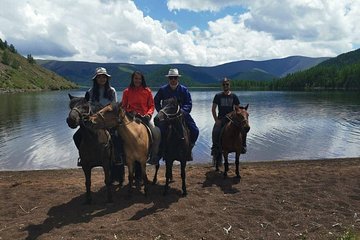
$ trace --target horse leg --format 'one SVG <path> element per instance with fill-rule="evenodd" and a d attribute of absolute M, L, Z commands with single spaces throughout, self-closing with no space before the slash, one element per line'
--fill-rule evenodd
<path fill-rule="evenodd" d="M 86 194 L 86 199 L 85 204 L 91 204 L 92 200 L 91 193 L 91 168 L 88 166 L 82 166 L 83 171 L 85 176 L 85 180 Z"/>
<path fill-rule="evenodd" d="M 241 178 L 240 173 L 239 164 L 240 152 L 236 152 L 235 165 L 236 163 L 236 177 L 240 179 Z"/>
<path fill-rule="evenodd" d="M 133 173 L 133 163 L 134 162 L 130 161 L 130 159 L 127 159 L 128 173 L 128 181 L 129 181 L 128 185 L 129 189 L 128 187 L 128 193 L 130 194 L 132 191 L 132 186 L 134 178 Z"/>
<path fill-rule="evenodd" d="M 224 151 L 223 155 L 224 159 L 224 178 L 228 177 L 227 176 L 227 173 L 229 169 L 228 156 L 228 152 Z"/>
<path fill-rule="evenodd" d="M 146 160 L 142 162 L 141 165 L 141 170 L 142 178 L 144 186 L 144 191 L 146 197 L 148 193 L 148 180 L 146 172 Z"/>
<path fill-rule="evenodd" d="M 187 196 L 186 181 L 186 160 L 182 160 L 184 161 L 181 161 L 181 172 L 182 184 L 182 188 L 183 192 L 182 196 L 185 196 L 183 197 Z"/>
<path fill-rule="evenodd" d="M 165 161 L 166 163 L 166 181 L 165 185 L 164 194 L 165 195 L 168 193 L 169 187 L 170 178 L 172 177 L 172 169 L 173 161 L 171 160 L 167 160 Z"/>
<path fill-rule="evenodd" d="M 160 164 L 159 163 L 155 165 L 155 172 L 154 177 L 152 183 L 154 186 L 156 184 L 157 180 L 157 175 L 159 168 Z"/>
<path fill-rule="evenodd" d="M 219 166 L 220 168 L 221 162 L 221 152 L 216 152 L 214 157 L 215 159 L 215 169 L 216 171 L 220 171 Z"/>
<path fill-rule="evenodd" d="M 105 182 L 107 194 L 107 199 L 108 203 L 109 203 L 113 202 L 112 197 L 112 191 L 110 175 L 110 159 L 109 162 L 105 163 L 104 163 L 103 167 L 105 179 Z"/>

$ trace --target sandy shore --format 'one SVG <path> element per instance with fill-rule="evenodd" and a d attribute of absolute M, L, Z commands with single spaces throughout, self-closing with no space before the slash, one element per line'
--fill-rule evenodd
<path fill-rule="evenodd" d="M 94 169 L 92 181 L 93 205 L 84 205 L 85 196 L 84 177 L 81 169 L 30 171 L 0 172 L 0 239 L 154 239 L 158 240 L 163 239 L 337 239 L 348 231 L 360 237 L 360 157 L 350 159 L 334 159 L 307 161 L 283 161 L 241 164 L 241 182 L 234 177 L 234 165 L 230 165 L 229 177 L 224 179 L 221 172 L 217 172 L 209 165 L 188 165 L 187 170 L 188 197 L 181 197 L 181 181 L 178 165 L 174 169 L 174 181 L 167 196 L 162 196 L 164 181 L 164 167 L 161 167 L 158 177 L 158 184 L 149 186 L 149 196 L 145 197 L 143 190 L 134 189 L 132 195 L 128 194 L 127 187 L 114 186 L 114 203 L 107 205 L 101 168 Z M 149 180 L 153 177 L 154 170 L 151 165 L 147 169 Z"/>

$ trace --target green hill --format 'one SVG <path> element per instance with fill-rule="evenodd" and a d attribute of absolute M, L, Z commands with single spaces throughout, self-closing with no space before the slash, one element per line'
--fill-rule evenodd
<path fill-rule="evenodd" d="M 76 88 L 78 86 L 53 72 L 37 64 L 30 54 L 27 59 L 17 53 L 15 47 L 12 45 L 8 46 L 6 42 L 3 42 L 0 38 L 0 91 L 4 92 L 11 91 L 19 91 L 42 90 L 55 90 Z"/>
<path fill-rule="evenodd" d="M 342 54 L 334 58 L 325 61 L 307 70 L 290 74 L 283 78 L 274 81 L 270 84 L 272 89 L 290 89 L 294 90 L 315 89 L 335 89 L 356 90 L 360 90 L 360 49 Z"/>

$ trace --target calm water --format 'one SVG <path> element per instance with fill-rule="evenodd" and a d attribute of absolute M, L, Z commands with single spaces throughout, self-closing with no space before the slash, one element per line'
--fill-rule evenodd
<path fill-rule="evenodd" d="M 322 92 L 264 92 L 236 91 L 243 106 L 249 102 L 250 123 L 251 129 L 248 135 L 248 153 L 241 156 L 241 161 L 253 161 L 307 159 L 346 157 L 360 157 L 360 93 Z M 65 122 L 68 112 L 68 92 L 55 92 L 7 94 L 0 95 L 0 170 L 27 170 L 40 169 L 71 168 L 75 167 L 78 154 L 71 135 L 77 130 L 70 129 Z M 194 164 L 202 161 L 210 162 L 211 133 L 213 122 L 210 109 L 213 97 L 217 91 L 192 91 L 193 105 L 192 115 L 200 128 L 200 137 L 194 149 Z M 74 95 L 83 97 L 84 91 L 69 91 Z M 235 157 L 231 154 L 230 159 Z"/>

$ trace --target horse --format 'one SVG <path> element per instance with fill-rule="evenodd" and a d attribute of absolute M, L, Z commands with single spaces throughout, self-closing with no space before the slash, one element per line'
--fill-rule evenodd
<path fill-rule="evenodd" d="M 156 122 L 164 127 L 164 136 L 162 136 L 163 142 L 163 158 L 165 162 L 166 166 L 166 182 L 164 191 L 164 195 L 168 194 L 170 180 L 172 180 L 172 172 L 173 162 L 176 160 L 180 162 L 181 166 L 182 190 L 182 195 L 185 196 L 187 195 L 186 182 L 186 163 L 191 157 L 190 137 L 190 133 L 185 121 L 179 105 L 175 98 L 171 98 L 164 101 L 164 107 L 160 110 L 155 118 Z"/>
<path fill-rule="evenodd" d="M 114 103 L 106 106 L 88 119 L 93 128 L 104 128 L 115 127 L 123 142 L 126 164 L 128 168 L 129 192 L 131 192 L 134 175 L 133 173 L 136 161 L 141 165 L 141 174 L 144 185 L 145 197 L 148 192 L 148 179 L 146 173 L 146 163 L 150 155 L 151 139 L 147 127 L 140 120 L 129 114 L 121 107 L 121 103 Z"/>
<path fill-rule="evenodd" d="M 222 133 L 220 137 L 220 145 L 222 150 L 222 154 L 224 158 L 224 176 L 226 179 L 229 168 L 228 157 L 228 153 L 235 152 L 236 176 L 237 178 L 241 178 L 240 173 L 239 164 L 239 160 L 240 156 L 243 146 L 243 134 L 248 133 L 250 129 L 249 120 L 249 115 L 247 111 L 249 104 L 244 107 L 237 107 L 231 112 L 226 115 L 229 121 L 225 125 L 223 128 Z M 219 171 L 219 161 L 216 161 L 216 170 Z"/>
<path fill-rule="evenodd" d="M 110 174 L 110 168 L 113 155 L 113 147 L 110 134 L 106 129 L 93 129 L 85 126 L 84 121 L 91 113 L 91 107 L 89 102 L 83 97 L 75 97 L 69 94 L 70 101 L 69 105 L 70 111 L 66 120 L 69 127 L 74 129 L 80 126 L 80 129 L 82 137 L 79 147 L 79 152 L 81 160 L 81 165 L 85 176 L 86 196 L 86 203 L 90 204 L 92 200 L 91 193 L 91 171 L 93 167 L 101 166 L 104 170 L 105 182 L 107 194 L 107 201 L 112 203 L 112 198 Z"/>

